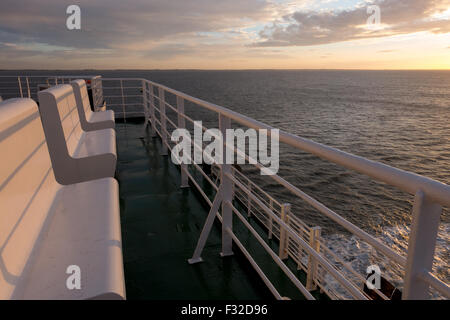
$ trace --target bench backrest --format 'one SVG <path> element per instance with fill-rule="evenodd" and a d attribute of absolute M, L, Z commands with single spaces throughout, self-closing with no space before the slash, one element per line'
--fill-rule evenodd
<path fill-rule="evenodd" d="M 46 137 L 52 154 L 62 154 L 66 149 L 68 155 L 72 156 L 75 152 L 82 134 L 82 130 L 81 126 L 74 94 L 71 85 L 58 85 L 49 89 L 39 92 L 40 111 L 42 118 L 45 132 L 49 133 Z M 51 151 L 54 141 L 58 147 L 54 153 Z M 60 135 L 62 129 L 63 135 Z"/>
<path fill-rule="evenodd" d="M 79 79 L 72 81 L 71 84 L 73 88 L 75 97 L 80 115 L 81 122 L 82 121 L 90 118 L 91 112 L 92 112 L 88 93 L 87 86 L 85 80 L 81 79 Z"/>
<path fill-rule="evenodd" d="M 30 256 L 44 224 L 56 193 L 60 186 L 55 180 L 38 108 L 35 102 L 30 99 L 11 99 L 0 103 L 0 299 L 8 299 L 13 297 L 14 291 L 19 289 L 23 274 Z"/>

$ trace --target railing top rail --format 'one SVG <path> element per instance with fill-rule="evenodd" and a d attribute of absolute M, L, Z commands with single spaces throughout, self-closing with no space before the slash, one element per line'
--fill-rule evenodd
<path fill-rule="evenodd" d="M 450 208 L 450 186 L 441 182 L 420 175 L 396 168 L 339 150 L 281 130 L 280 129 L 279 134 L 280 141 L 298 149 L 305 151 L 344 167 L 366 175 L 385 183 L 396 187 L 403 191 L 415 195 L 420 189 L 432 200 Z M 270 130 L 275 128 L 239 113 L 218 105 L 208 102 L 146 79 L 139 79 L 135 78 L 130 80 L 142 80 L 146 81 L 150 84 L 207 109 L 225 116 L 245 126 L 255 129 L 267 129 L 270 136 Z M 108 77 L 106 80 L 115 80 Z"/>

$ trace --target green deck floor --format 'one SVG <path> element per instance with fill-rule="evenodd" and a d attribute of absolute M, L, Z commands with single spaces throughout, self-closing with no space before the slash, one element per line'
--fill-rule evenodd
<path fill-rule="evenodd" d="M 172 164 L 170 157 L 161 156 L 161 143 L 159 138 L 150 138 L 149 129 L 144 131 L 142 122 L 116 123 L 118 161 L 117 176 L 120 186 L 120 202 L 126 288 L 128 299 L 273 299 L 272 295 L 249 263 L 236 246 L 234 257 L 220 258 L 221 244 L 220 222 L 216 221 L 202 256 L 205 262 L 189 266 L 187 261 L 192 255 L 208 212 L 206 207 L 192 187 L 187 189 L 179 189 L 180 174 L 178 168 Z M 282 295 L 295 299 L 303 299 L 296 289 L 249 232 L 235 217 L 234 231 Z M 252 223 L 258 231 L 263 232 L 256 223 Z M 275 248 L 276 244 L 268 242 Z"/>

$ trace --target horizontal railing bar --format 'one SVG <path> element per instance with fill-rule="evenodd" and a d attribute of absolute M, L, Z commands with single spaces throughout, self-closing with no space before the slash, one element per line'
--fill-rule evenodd
<path fill-rule="evenodd" d="M 233 205 L 230 201 L 227 201 L 227 205 L 230 206 L 233 211 L 236 215 L 247 228 L 264 248 L 272 257 L 277 264 L 285 273 L 293 283 L 301 292 L 308 300 L 315 300 L 311 294 L 303 285 L 299 280 L 285 264 L 280 258 L 261 237 L 254 229 L 250 224 L 240 213 Z"/>
<path fill-rule="evenodd" d="M 167 118 L 167 114 L 165 118 L 168 123 L 172 125 L 172 128 L 173 126 L 176 130 L 178 127 L 178 125 L 173 122 L 168 116 Z M 168 134 L 170 135 L 169 132 Z"/>
<path fill-rule="evenodd" d="M 379 250 L 399 264 L 403 266 L 406 264 L 406 258 L 398 254 L 383 243 L 358 227 L 348 221 L 318 201 L 290 183 L 283 178 L 277 175 L 269 175 L 269 177 L 283 186 L 295 195 L 299 197 L 316 209 L 348 230 L 370 244 L 375 248 Z M 238 149 L 234 148 L 235 152 L 239 154 L 243 154 L 247 160 L 251 158 Z M 258 163 L 253 165 L 260 168 L 264 167 Z"/>
<path fill-rule="evenodd" d="M 429 271 L 426 271 L 418 275 L 420 278 L 446 297 L 446 298 L 450 298 L 450 287 L 445 283 L 439 279 Z"/>
<path fill-rule="evenodd" d="M 179 168 L 184 171 L 196 188 L 200 193 L 211 208 L 212 204 L 212 203 L 208 196 L 204 193 L 202 189 L 198 184 L 192 175 L 191 175 L 189 171 L 183 167 Z"/>
<path fill-rule="evenodd" d="M 369 234 L 350 222 L 345 219 L 338 214 L 307 194 L 277 175 L 271 176 L 271 178 L 277 181 L 284 186 L 290 191 L 302 199 L 316 209 L 349 231 L 368 243 L 381 252 L 402 266 L 406 266 L 406 258 L 393 251 L 393 250 L 379 240 L 373 237 Z"/>
<path fill-rule="evenodd" d="M 274 198 L 260 187 L 246 176 L 241 172 L 240 171 L 233 168 L 235 173 L 238 173 L 238 175 L 242 176 L 246 181 L 251 183 L 253 187 L 257 189 L 267 197 L 273 201 L 274 203 L 275 204 L 281 207 L 281 203 L 280 203 Z"/>
<path fill-rule="evenodd" d="M 358 278 L 359 280 L 364 281 L 365 279 L 339 257 L 333 253 L 331 251 L 331 255 L 348 270 Z M 300 255 L 297 261 L 296 255 L 292 255 L 297 252 L 294 252 L 294 248 L 298 250 L 298 248 L 293 247 L 294 240 L 290 237 L 289 247 L 288 249 L 290 250 L 291 256 L 297 263 L 301 264 L 304 269 L 301 259 L 300 261 Z M 290 223 L 297 223 L 298 227 L 299 228 L 303 228 L 303 227 L 300 222 L 302 220 L 296 219 L 295 215 L 290 215 Z M 383 294 L 375 289 L 376 292 L 384 299 L 389 299 Z M 301 232 L 306 232 L 308 231 L 304 229 L 302 230 L 295 230 L 298 232 L 303 231 Z M 259 220 L 267 227 L 264 222 L 260 220 L 256 215 L 255 217 Z M 235 172 L 239 172 L 244 178 L 246 178 L 243 174 L 236 170 Z M 236 196 L 242 193 L 235 192 Z M 328 251 L 330 251 L 327 247 L 323 247 Z M 273 235 L 277 238 L 279 237 L 275 234 Z M 241 198 L 241 201 L 245 199 Z M 299 246 L 298 242 L 297 245 Z"/>
<path fill-rule="evenodd" d="M 263 199 L 258 195 L 253 192 L 252 192 L 255 196 L 259 196 L 257 197 L 268 206 L 270 206 L 270 202 L 268 200 L 264 199 Z M 280 213 L 279 210 L 275 210 L 275 208 L 271 208 L 273 209 L 272 211 L 279 213 Z"/>
<path fill-rule="evenodd" d="M 280 141 L 299 149 L 310 153 L 339 165 L 371 177 L 378 180 L 396 187 L 404 191 L 414 195 L 420 188 L 433 200 L 445 206 L 450 206 L 450 186 L 435 180 L 399 169 L 336 149 L 324 145 L 280 130 L 279 135 Z M 274 128 L 261 122 L 228 109 L 188 95 L 160 84 L 145 79 L 141 79 L 155 86 L 184 99 L 212 111 L 216 112 L 250 128 L 257 129 L 267 129 L 270 136 L 270 130 Z"/>
<path fill-rule="evenodd" d="M 248 260 L 258 274 L 271 292 L 275 297 L 278 301 L 283 299 L 282 297 L 271 282 L 264 273 L 256 262 L 237 237 L 230 229 L 231 228 L 225 228 L 225 230 L 232 238 L 234 242 Z"/>
<path fill-rule="evenodd" d="M 380 241 L 334 212 L 323 204 L 290 183 L 283 178 L 277 175 L 269 175 L 269 177 L 283 186 L 295 195 L 299 197 L 309 204 L 314 208 L 336 222 L 349 231 L 359 237 L 402 266 L 406 265 L 406 258 L 398 254 L 386 245 Z M 233 148 L 235 152 L 244 156 L 248 160 L 251 158 L 237 148 Z M 253 165 L 260 168 L 264 167 L 258 163 Z M 228 149 L 233 147 L 227 146 Z"/>
<path fill-rule="evenodd" d="M 103 78 L 102 76 L 101 80 L 104 81 L 121 81 L 119 80 L 128 81 L 145 81 L 149 82 L 149 80 L 141 78 Z"/>
<path fill-rule="evenodd" d="M 155 122 L 161 126 L 161 124 L 160 119 L 159 121 L 156 117 L 155 120 L 154 118 Z M 156 128 L 156 127 L 155 126 L 155 128 Z M 160 136 L 161 136 L 161 135 L 160 134 Z"/>
<path fill-rule="evenodd" d="M 134 98 L 138 97 L 140 98 L 143 96 L 141 95 L 128 95 L 120 96 L 122 95 L 115 96 L 107 95 L 103 95 L 104 98 Z"/>
<path fill-rule="evenodd" d="M 112 106 L 117 107 L 115 106 L 130 107 L 134 107 L 143 106 L 143 103 L 141 102 L 133 103 L 129 103 L 125 102 L 125 104 L 124 104 L 120 102 L 114 103 L 109 103 L 113 101 L 109 101 L 108 102 L 109 98 L 104 98 L 104 99 L 108 106 Z M 135 110 L 137 113 L 137 111 L 141 111 L 141 113 L 145 113 L 144 112 L 143 110 Z"/>
<path fill-rule="evenodd" d="M 194 166 L 200 173 L 211 185 L 217 192 L 219 188 L 216 185 L 208 176 L 200 167 L 198 164 L 194 163 L 192 163 Z"/>
<path fill-rule="evenodd" d="M 349 271 L 360 280 L 360 281 L 365 282 L 366 280 L 362 275 L 357 272 L 346 262 L 340 257 L 331 250 L 321 242 L 320 243 L 323 249 L 335 259 L 339 263 L 347 270 Z M 372 289 L 378 294 L 385 300 L 389 300 L 389 298 L 376 288 Z"/>
<path fill-rule="evenodd" d="M 104 87 L 101 89 L 105 90 L 120 89 L 142 89 L 142 87 Z"/>
<path fill-rule="evenodd" d="M 259 201 L 259 199 L 253 196 L 249 190 L 236 179 L 235 179 L 233 175 L 227 173 L 226 176 L 236 183 L 244 191 L 265 211 L 274 219 L 294 238 L 301 244 L 305 251 L 314 256 L 328 271 L 332 275 L 355 297 L 361 299 L 367 299 L 365 295 L 364 295 L 351 283 L 337 270 L 307 243 L 288 225 L 283 221 L 269 209 L 266 205 Z"/>
<path fill-rule="evenodd" d="M 351 232 L 359 237 L 402 266 L 406 265 L 406 258 L 403 257 L 395 252 L 390 248 L 379 240 L 374 238 L 369 234 L 348 221 L 318 201 L 294 186 L 278 175 L 270 175 L 269 177 L 282 185 L 287 189 L 302 199 L 320 212 L 324 214 Z M 244 156 L 246 160 L 250 162 L 251 157 L 245 154 L 245 153 L 238 149 L 227 145 L 226 147 L 238 154 Z M 253 165 L 260 168 L 264 167 L 258 163 Z"/>
<path fill-rule="evenodd" d="M 191 118 L 184 113 L 181 113 L 175 108 L 165 101 L 164 100 L 165 105 L 172 109 L 176 113 L 184 118 L 194 124 L 196 121 Z M 208 129 L 208 128 L 202 125 L 202 130 L 205 131 Z M 162 100 L 155 95 L 153 95 L 153 97 L 160 101 Z M 216 137 L 215 135 L 214 137 Z"/>

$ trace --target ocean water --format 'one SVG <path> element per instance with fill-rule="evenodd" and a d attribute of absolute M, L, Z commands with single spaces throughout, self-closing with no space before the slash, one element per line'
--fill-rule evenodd
<path fill-rule="evenodd" d="M 247 71 L 122 71 L 84 71 L 80 72 L 64 71 L 58 74 L 100 74 L 105 77 L 130 77 L 145 78 L 236 111 L 291 133 L 376 161 L 433 178 L 450 185 L 450 71 Z M 280 151 L 280 175 L 362 229 L 376 236 L 399 252 L 405 254 L 411 219 L 412 196 L 353 172 L 339 167 L 316 157 L 282 145 Z M 282 202 L 293 203 L 293 212 L 310 225 L 320 225 L 330 247 L 342 253 L 355 268 L 362 272 L 373 258 L 361 243 L 330 220 L 284 190 L 270 179 L 259 177 L 256 172 L 246 168 L 263 188 Z M 449 209 L 444 207 L 441 224 L 434 270 L 441 279 L 450 282 Z M 35 71 L 34 74 L 55 74 L 55 71 Z M 213 125 L 217 119 L 211 118 L 204 123 Z M 0 75 L 17 74 L 17 72 L 3 71 Z M 395 273 L 388 276 L 394 280 L 401 277 Z M 385 266 L 386 273 L 390 267 Z"/>

